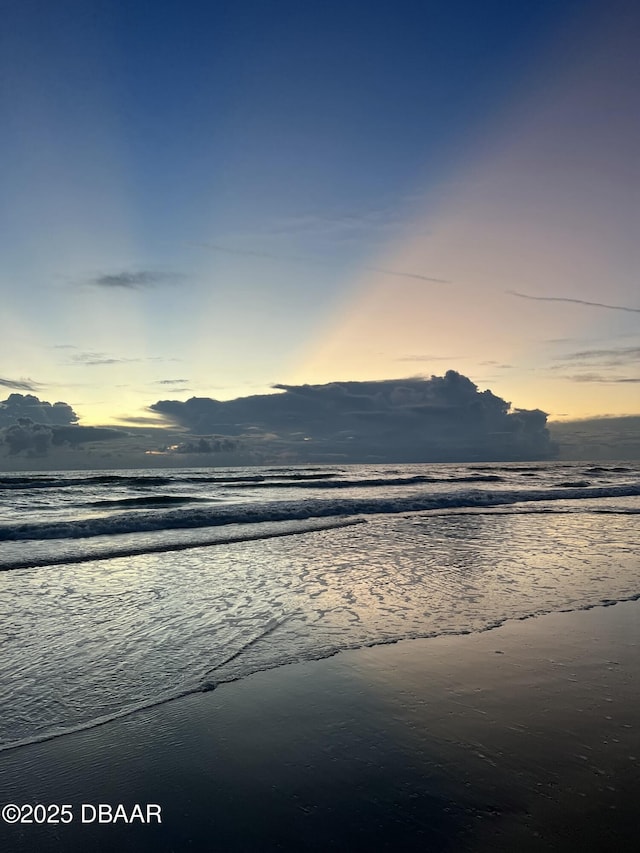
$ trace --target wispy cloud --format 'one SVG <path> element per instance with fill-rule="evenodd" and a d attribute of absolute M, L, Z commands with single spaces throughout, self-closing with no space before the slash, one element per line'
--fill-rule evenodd
<path fill-rule="evenodd" d="M 0 386 L 19 391 L 35 391 L 44 386 L 29 380 L 13 380 L 0 377 Z"/>
<path fill-rule="evenodd" d="M 421 274 L 409 272 L 393 270 L 378 267 L 366 266 L 365 270 L 382 274 L 394 277 L 401 277 L 421 280 L 429 282 L 448 284 L 452 282 L 450 280 L 427 276 Z"/>
<path fill-rule="evenodd" d="M 558 302 L 575 304 L 611 310 L 616 310 L 634 313 L 640 313 L 640 308 L 635 308 L 627 306 L 612 305 L 608 304 L 578 299 L 561 297 L 551 297 L 535 296 L 527 294 L 523 294 L 512 290 L 505 291 L 505 292 L 516 297 L 529 300 L 536 301 Z"/>
<path fill-rule="evenodd" d="M 346 211 L 334 212 L 305 210 L 291 215 L 276 217 L 263 222 L 249 233 L 245 231 L 238 236 L 244 239 L 255 237 L 259 239 L 289 237 L 294 234 L 297 238 L 310 238 L 340 243 L 356 241 L 362 243 L 392 237 L 407 228 L 407 224 L 415 219 L 415 206 L 424 202 L 424 199 L 407 197 L 400 208 L 396 205 L 390 207 L 372 208 L 366 211 Z"/>
<path fill-rule="evenodd" d="M 115 273 L 103 273 L 88 279 L 86 283 L 90 285 L 110 289 L 130 289 L 130 290 L 153 287 L 160 285 L 173 283 L 184 279 L 184 275 L 176 273 L 146 270 L 138 271 L 123 271 Z"/>
<path fill-rule="evenodd" d="M 605 370 L 611 368 L 618 369 L 630 366 L 635 366 L 640 360 L 640 347 L 634 346 L 581 350 L 556 357 L 557 364 L 551 366 L 550 370 L 562 370 L 566 368 L 574 369 L 581 364 L 590 369 Z"/>
<path fill-rule="evenodd" d="M 185 245 L 195 248 L 202 248 L 216 252 L 240 256 L 265 258 L 275 261 L 297 263 L 316 266 L 330 266 L 332 263 L 316 257 L 306 256 L 295 256 L 243 249 L 234 249 L 216 244 L 200 242 L 190 242 Z M 366 266 L 361 269 L 393 277 L 410 278 L 435 283 L 450 284 L 451 280 L 427 276 L 414 272 L 391 270 L 385 268 L 370 266 Z"/>
<path fill-rule="evenodd" d="M 612 348 L 604 348 L 578 351 L 563 357 L 566 359 L 580 360 L 587 359 L 610 359 L 617 363 L 640 360 L 640 347 L 616 347 Z"/>
<path fill-rule="evenodd" d="M 410 355 L 394 358 L 395 361 L 423 362 L 440 361 L 446 361 L 459 360 L 463 356 L 437 356 L 425 354 L 425 355 L 416 354 L 414 355 Z"/>
<path fill-rule="evenodd" d="M 562 377 L 574 382 L 617 384 L 622 383 L 635 384 L 640 383 L 640 377 L 615 377 L 592 373 L 570 375 Z"/>
<path fill-rule="evenodd" d="M 154 416 L 122 416 L 118 417 L 118 421 L 134 425 L 143 426 L 152 426 L 159 427 L 164 426 L 164 418 L 160 415 Z"/>
<path fill-rule="evenodd" d="M 494 367 L 497 369 L 513 369 L 515 365 L 509 364 L 502 364 L 494 360 L 488 360 L 480 362 L 480 366 L 485 366 Z"/>
<path fill-rule="evenodd" d="M 124 363 L 138 362 L 141 359 L 135 358 L 124 358 L 112 356 L 106 353 L 98 352 L 81 352 L 71 356 L 68 363 L 77 366 L 87 366 L 110 365 Z"/>
<path fill-rule="evenodd" d="M 110 353 L 91 351 L 79 351 L 69 355 L 64 364 L 74 366 L 95 366 L 136 363 L 140 363 L 177 362 L 183 360 L 176 358 L 152 357 L 126 357 L 114 355 Z M 185 382 L 188 380 L 165 380 L 166 384 L 173 382 Z"/>
<path fill-rule="evenodd" d="M 189 380 L 187 379 L 164 379 L 162 380 L 155 380 L 152 384 L 158 384 L 168 386 L 176 386 L 188 384 Z"/>

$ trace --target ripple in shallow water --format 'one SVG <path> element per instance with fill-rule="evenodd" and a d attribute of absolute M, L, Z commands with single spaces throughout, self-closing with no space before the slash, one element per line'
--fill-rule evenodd
<path fill-rule="evenodd" d="M 637 595 L 640 536 L 633 515 L 533 514 L 497 512 L 371 518 L 368 524 L 292 537 L 60 567 L 4 573 L 0 615 L 5 631 L 0 669 L 1 740 L 6 743 L 80 725 L 287 662 L 325 656 L 337 650 L 412 637 L 483 630 L 502 621 L 554 610 L 578 608 Z"/>

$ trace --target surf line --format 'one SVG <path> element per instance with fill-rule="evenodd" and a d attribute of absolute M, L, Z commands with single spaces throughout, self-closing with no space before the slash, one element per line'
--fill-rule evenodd
<path fill-rule="evenodd" d="M 114 549 L 106 553 L 90 555 L 70 555 L 53 560 L 45 557 L 0 565 L 0 571 L 39 568 L 108 560 L 125 557 L 132 557 L 155 553 L 173 552 L 203 547 L 255 541 L 336 529 L 367 523 L 365 518 L 354 518 L 328 524 L 319 523 L 300 529 L 285 530 L 251 534 L 238 534 L 223 538 L 218 537 L 212 539 L 195 542 L 173 543 L 143 546 L 136 548 L 128 548 Z"/>

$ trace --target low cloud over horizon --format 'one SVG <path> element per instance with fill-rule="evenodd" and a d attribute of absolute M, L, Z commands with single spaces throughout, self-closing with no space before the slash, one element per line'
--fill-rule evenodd
<path fill-rule="evenodd" d="M 185 402 L 163 400 L 150 406 L 150 410 L 199 435 L 212 433 L 253 439 L 257 446 L 261 441 L 300 461 L 323 460 L 398 462 L 539 459 L 552 457 L 553 448 L 546 425 L 547 414 L 539 410 L 512 409 L 510 403 L 488 391 L 480 392 L 472 380 L 450 369 L 443 377 L 371 381 L 345 381 L 319 385 L 274 385 L 282 394 L 256 395 L 223 402 L 208 398 L 193 397 Z"/>
<path fill-rule="evenodd" d="M 69 404 L 65 402 L 49 403 L 34 396 L 15 393 L 0 403 L 0 447 L 4 447 L 8 456 L 16 456 L 22 454 L 27 458 L 34 459 L 48 456 L 52 449 L 58 447 L 72 449 L 82 446 L 87 443 L 117 439 L 126 435 L 122 430 L 78 425 L 78 417 Z"/>
<path fill-rule="evenodd" d="M 318 385 L 274 385 L 280 393 L 249 396 L 223 402 L 208 397 L 159 401 L 149 407 L 150 416 L 123 418 L 127 428 L 82 426 L 70 403 L 44 401 L 30 394 L 14 393 L 0 403 L 0 467 L 4 470 L 87 468 L 123 468 L 210 465 L 256 465 L 309 463 L 517 461 L 551 459 L 558 453 L 561 459 L 640 459 L 640 443 L 637 439 L 640 416 L 610 417 L 547 424 L 546 412 L 515 408 L 489 390 L 482 392 L 466 377 L 452 370 L 440 377 L 371 381 L 344 381 Z"/>

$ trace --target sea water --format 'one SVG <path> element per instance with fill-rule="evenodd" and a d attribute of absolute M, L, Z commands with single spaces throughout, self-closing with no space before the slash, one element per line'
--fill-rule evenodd
<path fill-rule="evenodd" d="M 322 658 L 346 649 L 413 638 L 484 631 L 510 620 L 530 618 L 543 613 L 599 606 L 640 597 L 640 464 L 516 463 L 483 465 L 326 466 L 0 474 L 0 750 L 60 735 L 290 662 Z"/>

